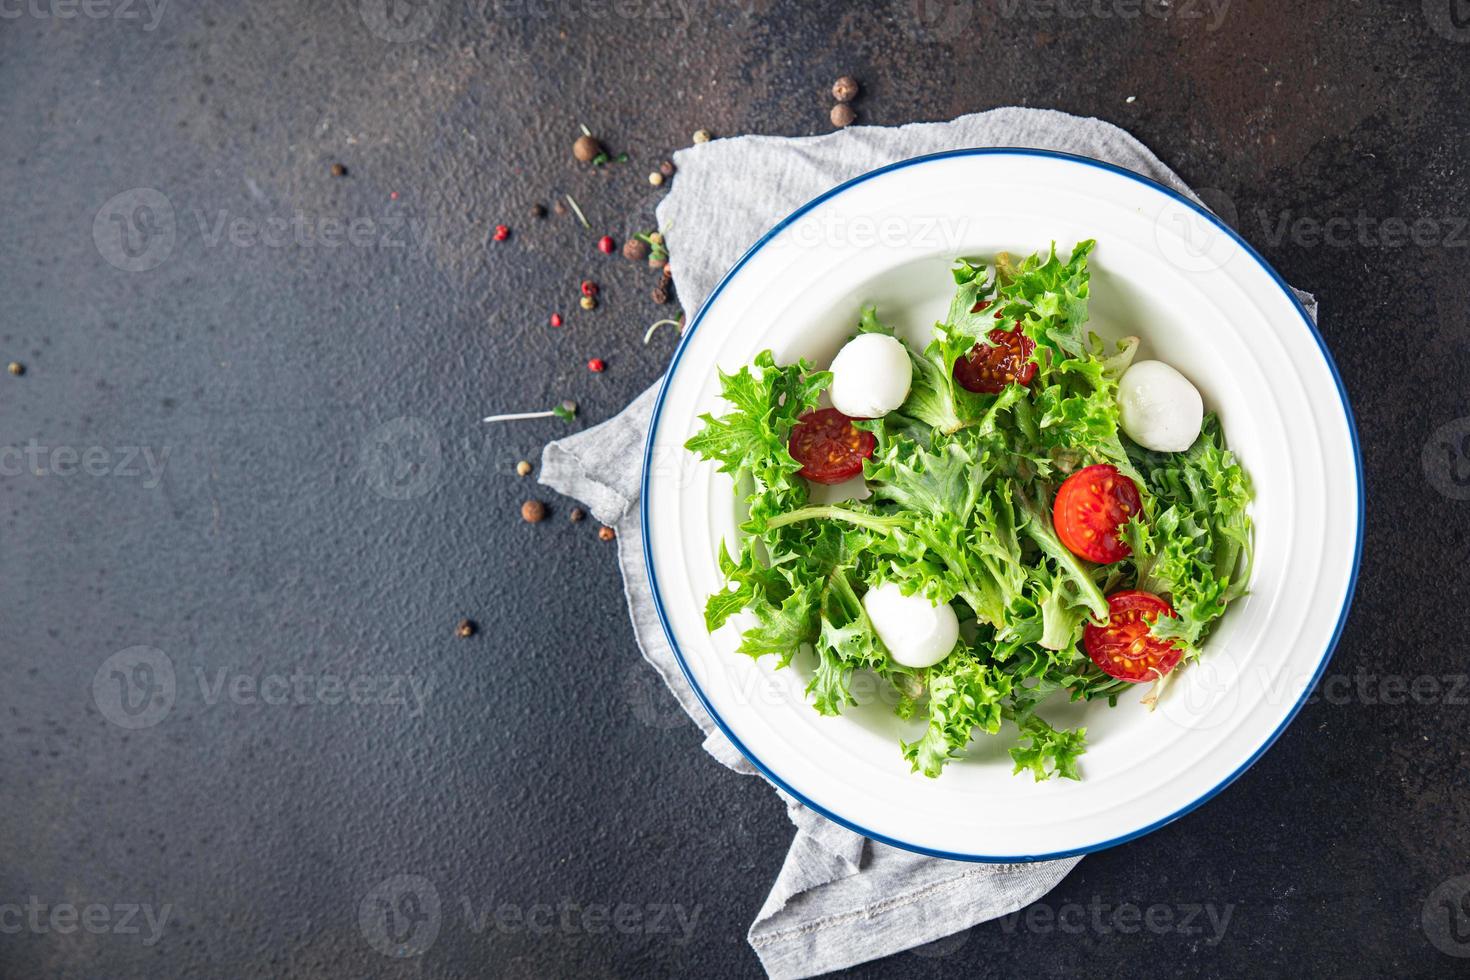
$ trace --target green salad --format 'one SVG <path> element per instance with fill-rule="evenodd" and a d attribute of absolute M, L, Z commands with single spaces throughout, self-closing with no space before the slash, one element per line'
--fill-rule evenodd
<path fill-rule="evenodd" d="M 1190 381 L 1161 361 L 1138 361 L 1136 338 L 1108 344 L 1088 332 L 1089 256 L 1096 243 L 1084 240 L 1065 261 L 1055 253 L 956 260 L 954 300 L 922 352 L 901 343 L 871 306 L 861 311 L 854 336 L 826 372 L 803 361 L 780 366 L 769 350 L 720 382 L 729 413 L 705 416 L 687 448 L 733 476 L 747 513 L 739 543 L 722 544 L 718 560 L 727 587 L 708 598 L 704 619 L 712 632 L 741 612 L 740 653 L 811 671 L 806 695 L 817 712 L 833 716 L 854 704 L 853 675 L 870 671 L 897 715 L 912 722 L 913 740 L 899 743 L 913 770 L 934 778 L 980 734 L 1007 736 L 1016 773 L 1077 779 L 1087 731 L 1053 726 L 1039 713 L 1046 699 L 1063 690 L 1071 700 L 1115 699 L 1133 684 L 1153 682 L 1155 699 L 1173 670 L 1198 658 L 1202 641 L 1249 580 L 1252 550 L 1249 480 Z"/>

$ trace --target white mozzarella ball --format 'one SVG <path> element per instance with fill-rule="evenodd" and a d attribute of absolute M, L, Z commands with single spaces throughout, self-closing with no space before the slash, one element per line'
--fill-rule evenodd
<path fill-rule="evenodd" d="M 912 378 L 912 367 L 908 351 L 902 342 L 885 334 L 867 333 L 853 338 L 839 351 L 830 368 L 833 378 L 829 391 L 833 407 L 853 418 L 878 418 L 899 407 L 908 395 Z"/>
<path fill-rule="evenodd" d="M 904 595 L 897 583 L 886 583 L 868 590 L 863 599 L 863 606 L 876 631 L 896 662 L 910 668 L 925 668 L 943 661 L 954 649 L 959 633 L 957 616 L 948 604 L 933 605 L 923 594 Z"/>
<path fill-rule="evenodd" d="M 1188 449 L 1200 434 L 1203 417 L 1203 405 L 1201 395 L 1192 383 L 1172 366 L 1160 361 L 1148 360 L 1135 363 L 1123 375 L 1117 388 L 1122 429 L 1139 445 L 1158 452 L 1179 452 Z"/>

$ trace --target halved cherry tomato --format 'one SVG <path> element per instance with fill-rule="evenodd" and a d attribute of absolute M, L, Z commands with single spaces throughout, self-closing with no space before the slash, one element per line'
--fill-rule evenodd
<path fill-rule="evenodd" d="M 800 418 L 791 433 L 788 447 L 792 457 L 803 466 L 797 474 L 810 481 L 822 484 L 836 484 L 861 474 L 864 460 L 872 456 L 876 448 L 876 437 L 870 432 L 856 428 L 851 418 L 833 407 L 807 413 Z"/>
<path fill-rule="evenodd" d="M 1108 596 L 1109 622 L 1101 627 L 1089 621 L 1084 628 L 1084 646 L 1089 657 L 1099 668 L 1112 677 L 1133 683 L 1155 680 L 1170 672 L 1182 658 L 1182 651 L 1171 642 L 1153 637 L 1149 631 L 1150 624 L 1161 615 L 1173 616 L 1174 611 L 1168 602 L 1153 593 L 1137 590 L 1124 590 Z"/>
<path fill-rule="evenodd" d="M 1086 467 L 1072 474 L 1061 486 L 1054 501 L 1053 521 L 1058 537 L 1069 550 L 1080 557 L 1102 564 L 1116 562 L 1131 555 L 1131 550 L 1119 534 L 1121 526 L 1143 509 L 1137 485 L 1112 465 L 1100 464 Z"/>
<path fill-rule="evenodd" d="M 955 381 L 970 392 L 991 394 L 1000 393 L 1010 383 L 1029 384 L 1035 374 L 1037 366 L 1031 359 L 1035 344 L 1018 326 L 1009 330 L 998 328 L 988 334 L 989 343 L 979 342 L 966 354 L 956 360 L 953 370 Z"/>

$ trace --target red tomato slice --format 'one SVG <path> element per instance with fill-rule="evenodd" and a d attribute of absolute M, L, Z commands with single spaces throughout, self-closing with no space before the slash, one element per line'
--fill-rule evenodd
<path fill-rule="evenodd" d="M 1120 528 L 1134 515 L 1142 512 L 1141 498 L 1136 484 L 1112 465 L 1101 464 L 1086 467 L 1072 474 L 1061 486 L 1054 501 L 1053 521 L 1058 537 L 1069 550 L 1080 557 L 1102 564 L 1116 562 L 1131 555 L 1131 550 L 1119 534 Z"/>
<path fill-rule="evenodd" d="M 1174 611 L 1168 602 L 1154 594 L 1138 590 L 1124 590 L 1108 596 L 1109 622 L 1101 627 L 1089 621 L 1084 628 L 1084 646 L 1089 657 L 1099 668 L 1112 677 L 1134 683 L 1155 680 L 1170 672 L 1180 661 L 1183 651 L 1170 642 L 1153 637 L 1149 632 L 1150 624 L 1161 615 L 1173 615 Z"/>
<path fill-rule="evenodd" d="M 833 407 L 807 413 L 801 417 L 791 433 L 788 447 L 792 456 L 802 467 L 797 474 L 810 481 L 822 484 L 836 484 L 861 474 L 864 460 L 872 456 L 876 448 L 876 437 L 870 432 L 856 428 L 852 419 Z"/>
<path fill-rule="evenodd" d="M 978 343 L 964 356 L 956 360 L 953 370 L 955 381 L 966 389 L 975 393 L 994 394 L 1001 392 L 1010 383 L 1029 384 L 1035 374 L 1037 366 L 1031 359 L 1036 344 L 1018 326 L 1009 330 L 998 328 L 988 334 L 989 343 Z"/>

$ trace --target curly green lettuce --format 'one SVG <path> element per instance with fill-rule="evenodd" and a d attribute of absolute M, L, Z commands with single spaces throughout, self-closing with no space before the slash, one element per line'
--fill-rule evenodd
<path fill-rule="evenodd" d="M 1107 618 L 1106 592 L 1136 586 L 1168 597 L 1177 612 L 1151 628 L 1197 656 L 1199 644 L 1249 579 L 1252 545 L 1249 482 L 1212 416 L 1188 452 L 1162 455 L 1133 445 L 1121 431 L 1115 384 L 1137 349 L 1135 338 L 1109 348 L 1085 330 L 1089 295 L 1088 240 L 1062 260 L 1053 249 L 1018 261 L 1001 254 L 991 264 L 957 260 L 953 303 L 922 353 L 909 348 L 914 377 L 906 402 L 885 418 L 857 423 L 873 432 L 878 447 L 863 469 L 871 495 L 864 501 L 814 505 L 787 444 L 800 416 L 816 407 L 832 376 L 803 362 L 780 367 L 769 350 L 721 382 L 728 413 L 706 416 L 687 448 L 731 475 L 747 507 L 737 552 L 722 544 L 718 561 L 727 587 L 708 598 L 705 625 L 715 632 L 741 613 L 740 652 L 788 668 L 800 655 L 810 667 L 806 694 L 817 712 L 834 716 L 856 703 L 852 680 L 859 671 L 875 674 L 895 712 L 915 725 L 915 737 L 899 747 L 916 772 L 935 777 L 977 737 L 1010 734 L 1015 773 L 1077 779 L 1087 731 L 1056 728 L 1037 713 L 1051 696 L 1112 701 L 1128 685 L 1101 672 L 1080 649 L 1084 626 Z M 1096 463 L 1112 464 L 1137 482 L 1145 507 L 1123 530 L 1134 555 L 1110 567 L 1077 559 L 1058 539 L 1049 515 L 1056 488 L 1073 470 Z M 930 668 L 913 669 L 894 662 L 863 609 L 861 595 L 883 582 L 955 607 L 963 628 L 953 653 Z M 954 364 L 997 326 L 997 316 L 1035 341 L 1036 374 L 1029 385 L 1012 384 L 996 395 L 974 394 L 954 382 Z M 866 307 L 856 331 L 893 333 Z"/>

